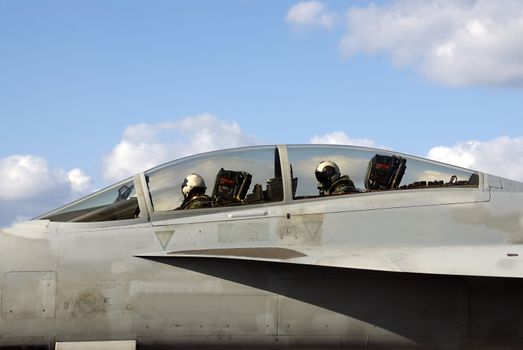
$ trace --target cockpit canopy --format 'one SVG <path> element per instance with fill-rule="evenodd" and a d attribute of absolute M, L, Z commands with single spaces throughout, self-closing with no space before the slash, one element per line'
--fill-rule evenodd
<path fill-rule="evenodd" d="M 346 193 L 353 197 L 370 193 L 384 193 L 407 190 L 431 190 L 437 188 L 477 188 L 479 184 L 478 172 L 428 160 L 387 151 L 360 147 L 335 145 L 294 145 L 290 146 L 262 146 L 232 149 L 199 154 L 170 162 L 140 174 L 144 182 L 135 183 L 136 177 L 130 178 L 37 218 L 63 222 L 93 222 L 137 219 L 145 217 L 144 211 L 163 212 L 188 212 L 183 208 L 184 196 L 181 190 L 184 179 L 190 174 L 197 174 L 204 179 L 209 206 L 198 210 L 203 213 L 209 210 L 257 205 L 269 205 L 283 201 L 297 201 L 335 198 L 320 190 L 315 175 L 315 170 L 319 163 L 326 160 L 336 163 L 342 176 L 351 180 L 354 189 Z M 288 174 L 283 173 L 281 169 L 288 169 Z M 143 192 L 143 200 L 139 202 L 139 197 Z"/>

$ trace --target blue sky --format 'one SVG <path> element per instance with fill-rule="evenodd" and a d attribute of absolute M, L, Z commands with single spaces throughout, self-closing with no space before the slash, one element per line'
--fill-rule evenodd
<path fill-rule="evenodd" d="M 507 167 L 505 163 L 523 160 L 523 3 L 517 0 L 409 1 L 223 1 L 0 1 L 0 190 L 1 226 L 40 213 L 125 176 L 171 158 L 216 148 L 253 144 L 328 142 L 376 145 L 411 154 L 420 155 L 523 180 L 523 166 Z"/>

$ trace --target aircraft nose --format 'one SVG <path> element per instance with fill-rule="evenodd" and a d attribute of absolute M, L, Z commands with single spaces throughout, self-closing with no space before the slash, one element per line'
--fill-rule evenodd
<path fill-rule="evenodd" d="M 31 239 L 45 239 L 48 226 L 49 222 L 40 220 L 31 220 L 25 222 L 17 223 L 12 226 L 8 227 L 0 228 L 2 236 L 12 236 L 20 238 Z"/>

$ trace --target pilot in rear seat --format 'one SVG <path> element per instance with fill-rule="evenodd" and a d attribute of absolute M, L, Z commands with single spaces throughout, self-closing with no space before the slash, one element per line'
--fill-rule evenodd
<path fill-rule="evenodd" d="M 315 171 L 316 179 L 319 181 L 318 188 L 320 196 L 325 196 L 336 195 L 360 192 L 355 186 L 353 182 L 348 175 L 340 176 L 340 171 L 338 166 L 335 162 L 329 161 L 321 161 L 318 165 Z"/>
<path fill-rule="evenodd" d="M 197 174 L 189 174 L 184 180 L 181 187 L 182 192 L 184 196 L 184 200 L 180 206 L 176 210 L 190 209 L 207 208 L 212 206 L 212 201 L 210 197 L 205 194 L 206 188 L 205 182 L 202 177 Z"/>

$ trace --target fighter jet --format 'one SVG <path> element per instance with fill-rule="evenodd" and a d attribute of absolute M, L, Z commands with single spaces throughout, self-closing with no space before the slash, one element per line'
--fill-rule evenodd
<path fill-rule="evenodd" d="M 58 349 L 245 349 L 412 349 L 513 349 L 523 346 L 523 184 L 516 181 L 387 150 L 336 145 L 280 145 L 229 149 L 191 156 L 158 166 L 31 220 L 0 231 L 1 318 L 0 323 L 0 347 Z"/>

